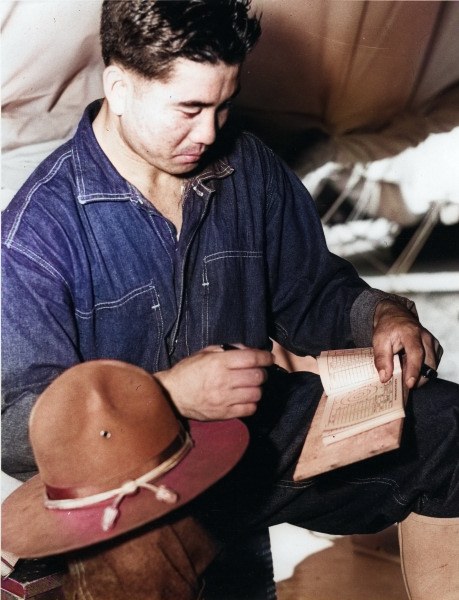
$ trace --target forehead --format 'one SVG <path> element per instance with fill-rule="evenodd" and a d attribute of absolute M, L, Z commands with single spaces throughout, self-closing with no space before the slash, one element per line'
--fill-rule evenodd
<path fill-rule="evenodd" d="M 144 94 L 168 97 L 171 101 L 184 102 L 193 101 L 209 103 L 219 102 L 232 96 L 238 88 L 240 65 L 231 65 L 221 62 L 215 64 L 207 63 L 200 63 L 185 59 L 176 59 L 172 64 L 167 78 L 150 80 L 136 76 L 137 84 Z"/>

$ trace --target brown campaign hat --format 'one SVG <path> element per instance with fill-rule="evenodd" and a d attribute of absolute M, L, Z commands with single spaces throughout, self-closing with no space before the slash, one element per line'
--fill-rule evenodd
<path fill-rule="evenodd" d="M 32 411 L 29 423 L 29 434 L 39 473 L 12 493 L 2 504 L 2 549 L 23 558 L 33 558 L 66 552 L 112 538 L 163 516 L 190 501 L 231 470 L 243 454 L 248 444 L 248 433 L 245 425 L 238 420 L 211 422 L 191 421 L 184 427 L 153 377 L 142 369 L 119 361 L 97 360 L 83 363 L 66 370 L 39 397 Z"/>

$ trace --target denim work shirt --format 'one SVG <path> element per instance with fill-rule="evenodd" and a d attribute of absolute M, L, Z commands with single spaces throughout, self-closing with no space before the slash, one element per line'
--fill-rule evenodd
<path fill-rule="evenodd" d="M 25 480 L 36 471 L 27 435 L 27 420 L 35 398 L 64 370 L 81 361 L 108 357 L 137 365 L 151 373 L 164 370 L 190 354 L 212 344 L 241 342 L 250 347 L 271 349 L 270 337 L 298 355 L 317 354 L 323 349 L 371 344 L 373 311 L 382 294 L 369 289 L 347 262 L 328 252 L 315 205 L 302 183 L 270 150 L 251 134 L 221 135 L 226 141 L 214 149 L 210 164 L 188 182 L 183 203 L 183 225 L 179 238 L 175 229 L 129 182 L 122 178 L 99 147 L 91 126 L 100 106 L 99 100 L 87 108 L 75 136 L 52 154 L 33 173 L 4 212 L 2 237 L 3 251 L 3 470 Z"/>

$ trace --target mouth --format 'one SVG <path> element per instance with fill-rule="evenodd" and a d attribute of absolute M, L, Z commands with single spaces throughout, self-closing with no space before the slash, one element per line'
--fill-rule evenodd
<path fill-rule="evenodd" d="M 183 163 L 198 163 L 202 156 L 201 154 L 199 155 L 181 155 L 177 158 Z"/>
<path fill-rule="evenodd" d="M 184 151 L 177 155 L 176 154 L 176 159 L 183 163 L 190 164 L 196 163 L 200 161 L 204 153 L 204 151 L 199 152 L 197 151 L 194 152 L 190 151 Z"/>

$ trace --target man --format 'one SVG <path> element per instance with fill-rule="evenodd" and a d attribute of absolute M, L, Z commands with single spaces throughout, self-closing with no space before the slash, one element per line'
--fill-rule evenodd
<path fill-rule="evenodd" d="M 442 349 L 409 309 L 409 303 L 369 288 L 346 262 L 328 252 L 314 205 L 300 181 L 258 139 L 225 126 L 230 105 L 237 93 L 240 66 L 259 36 L 259 20 L 249 16 L 247 1 L 150 2 L 137 0 L 129 2 L 104 1 L 101 29 L 105 99 L 88 106 L 75 137 L 47 159 L 29 179 L 6 210 L 3 218 L 4 276 L 4 364 L 3 469 L 25 480 L 36 471 L 27 438 L 26 420 L 37 395 L 64 370 L 79 362 L 100 358 L 113 358 L 135 364 L 154 374 L 183 417 L 205 421 L 245 417 L 253 440 L 245 458 L 228 479 L 194 508 L 223 539 L 285 521 L 320 531 L 339 533 L 373 532 L 401 520 L 407 584 L 413 599 L 432 598 L 431 590 L 444 599 L 456 597 L 459 584 L 452 549 L 458 547 L 458 385 L 419 378 L 422 363 L 436 369 Z M 274 370 L 270 339 L 297 355 L 318 354 L 322 349 L 374 345 L 376 366 L 383 382 L 391 379 L 394 353 L 405 353 L 404 380 L 412 391 L 401 448 L 395 452 L 296 485 L 291 475 L 322 390 L 317 376 L 305 373 L 289 375 Z M 440 579 L 425 568 L 436 557 L 444 567 Z M 446 549 L 432 532 L 441 531 Z"/>

